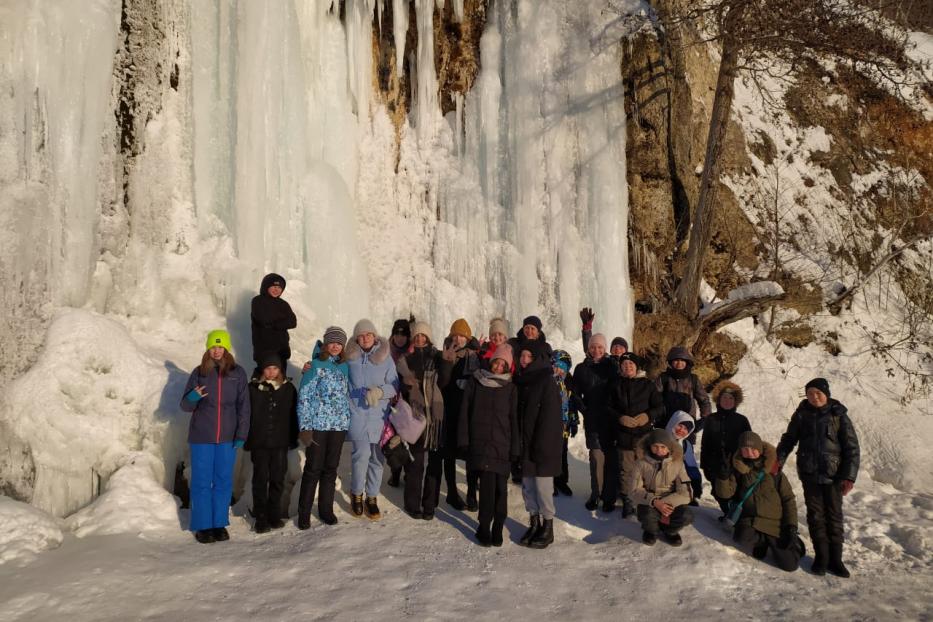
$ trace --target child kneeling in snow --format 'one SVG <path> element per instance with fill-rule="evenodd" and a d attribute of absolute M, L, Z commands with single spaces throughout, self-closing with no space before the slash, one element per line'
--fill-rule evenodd
<path fill-rule="evenodd" d="M 741 504 L 733 535 L 735 541 L 744 547 L 750 547 L 753 558 L 763 559 L 770 550 L 778 567 L 789 572 L 795 571 L 803 554 L 803 543 L 798 536 L 797 511 L 794 492 L 786 476 L 780 471 L 772 475 L 777 459 L 776 447 L 762 441 L 753 431 L 743 432 L 739 439 L 739 448 L 733 457 L 731 471 L 715 480 L 714 486 L 716 497 L 731 499 L 733 509 Z"/>
<path fill-rule="evenodd" d="M 517 387 L 510 381 L 513 358 L 511 345 L 504 343 L 497 346 L 488 370 L 481 368 L 473 373 L 464 393 L 458 425 L 458 446 L 465 449 L 462 453 L 467 456 L 467 470 L 479 475 L 479 491 L 477 541 L 484 546 L 501 546 L 503 542 L 503 527 L 507 514 L 507 482 L 511 465 L 521 453 L 517 413 Z"/>
<path fill-rule="evenodd" d="M 692 489 L 692 499 L 688 505 L 694 506 L 698 505 L 697 499 L 702 495 L 702 476 L 695 455 L 693 445 L 688 439 L 694 431 L 696 424 L 692 417 L 686 412 L 679 410 L 674 412 L 666 427 L 667 432 L 674 436 L 676 440 L 680 442 L 683 450 L 684 463 L 687 474 L 689 476 Z"/>
<path fill-rule="evenodd" d="M 297 447 L 298 424 L 296 411 L 297 392 L 290 380 L 285 377 L 283 372 L 285 364 L 274 351 L 256 356 L 261 376 L 251 380 L 249 386 L 251 420 L 249 433 L 244 449 L 249 451 L 253 467 L 252 484 L 254 528 L 258 534 L 285 527 L 282 518 L 282 496 L 287 468 L 288 449 Z"/>
<path fill-rule="evenodd" d="M 693 522 L 693 514 L 688 504 L 691 500 L 691 487 L 683 460 L 683 448 L 666 430 L 655 429 L 640 441 L 638 451 L 639 457 L 636 462 L 630 486 L 632 501 L 637 504 L 637 517 L 643 528 L 643 542 L 648 545 L 654 545 L 660 532 L 672 546 L 679 546 L 683 543 L 678 531 Z"/>

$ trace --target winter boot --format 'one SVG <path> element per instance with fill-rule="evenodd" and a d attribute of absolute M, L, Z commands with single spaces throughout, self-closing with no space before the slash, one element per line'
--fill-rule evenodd
<path fill-rule="evenodd" d="M 457 492 L 450 494 L 446 497 L 446 502 L 454 509 L 458 511 L 463 511 L 467 506 Z"/>
<path fill-rule="evenodd" d="M 824 540 L 813 540 L 814 552 L 814 559 L 811 568 L 811 572 L 818 576 L 822 576 L 826 573 L 829 554 L 828 542 Z"/>
<path fill-rule="evenodd" d="M 843 547 L 842 543 L 831 543 L 829 547 L 829 556 L 828 571 L 841 578 L 850 578 L 850 573 L 842 561 L 842 557 Z"/>
<path fill-rule="evenodd" d="M 254 531 L 258 534 L 266 533 L 270 531 L 270 525 L 268 520 L 264 517 L 257 517 L 254 524 Z"/>
<path fill-rule="evenodd" d="M 553 519 L 544 519 L 540 528 L 530 542 L 528 546 L 535 549 L 544 549 L 554 541 L 553 528 Z"/>
<path fill-rule="evenodd" d="M 669 533 L 665 532 L 664 535 L 665 539 L 671 546 L 678 547 L 682 545 L 683 543 L 681 536 L 677 533 Z"/>
<path fill-rule="evenodd" d="M 381 519 L 381 513 L 378 507 L 376 497 L 367 497 L 365 507 L 367 517 L 374 521 Z"/>
<path fill-rule="evenodd" d="M 269 525 L 271 529 L 275 530 L 284 528 L 285 523 L 281 518 L 269 519 Z"/>
<path fill-rule="evenodd" d="M 390 477 L 387 482 L 390 487 L 397 488 L 401 485 L 401 469 L 392 469 Z"/>
<path fill-rule="evenodd" d="M 519 544 L 523 546 L 528 546 L 541 526 L 539 515 L 535 514 L 530 516 L 529 527 L 521 538 Z"/>
<path fill-rule="evenodd" d="M 657 542 L 657 534 L 647 531 L 643 531 L 642 541 L 645 545 L 652 546 Z"/>
<path fill-rule="evenodd" d="M 478 511 L 478 505 L 477 496 L 475 492 L 472 495 L 468 492 L 466 499 L 465 506 L 467 511 L 472 512 Z"/>
<path fill-rule="evenodd" d="M 319 513 L 319 517 L 322 522 L 327 525 L 334 525 L 338 523 L 338 520 L 332 511 L 330 514 L 326 514 L 320 515 Z"/>
<path fill-rule="evenodd" d="M 478 542 L 481 546 L 485 547 L 489 547 L 491 544 L 491 536 L 489 526 L 481 524 L 477 528 L 475 534 Z"/>
<path fill-rule="evenodd" d="M 560 480 L 555 482 L 554 486 L 555 488 L 555 493 L 558 492 L 566 496 L 572 496 L 573 494 L 572 490 L 566 481 Z"/>
<path fill-rule="evenodd" d="M 763 559 L 766 557 L 769 547 L 767 541 L 761 541 L 754 545 L 753 549 L 751 554 L 754 559 L 759 560 Z"/>
<path fill-rule="evenodd" d="M 297 526 L 299 530 L 306 530 L 310 529 L 310 516 L 308 515 L 304 516 L 299 514 L 297 521 Z"/>
<path fill-rule="evenodd" d="M 501 547 L 503 544 L 503 524 L 500 522 L 494 521 L 492 525 L 490 536 L 491 545 L 497 547 Z"/>
<path fill-rule="evenodd" d="M 358 517 L 362 516 L 364 512 L 363 501 L 363 496 L 354 494 L 351 497 L 351 511 L 354 516 Z"/>
<path fill-rule="evenodd" d="M 214 543 L 216 541 L 214 537 L 212 528 L 195 532 L 195 537 L 198 542 L 204 544 Z"/>
<path fill-rule="evenodd" d="M 230 539 L 229 533 L 225 527 L 215 528 L 212 530 L 215 541 L 219 542 L 226 541 Z"/>
<path fill-rule="evenodd" d="M 597 509 L 599 502 L 598 495 L 592 494 L 586 502 L 584 507 L 589 511 L 593 511 Z"/>
<path fill-rule="evenodd" d="M 623 498 L 622 518 L 627 518 L 631 516 L 635 515 L 636 511 L 634 506 L 630 499 L 627 496 Z"/>
<path fill-rule="evenodd" d="M 615 509 L 615 501 L 604 501 L 602 507 L 602 511 L 605 513 L 612 513 Z"/>

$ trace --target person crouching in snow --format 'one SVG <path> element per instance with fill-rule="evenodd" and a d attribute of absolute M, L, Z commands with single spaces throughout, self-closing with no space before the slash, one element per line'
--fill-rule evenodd
<path fill-rule="evenodd" d="M 519 544 L 533 548 L 545 548 L 553 542 L 553 520 L 555 513 L 553 497 L 553 478 L 561 473 L 562 426 L 560 393 L 553 379 L 550 358 L 550 349 L 542 341 L 526 340 L 521 347 L 518 370 L 512 380 L 518 387 L 518 421 L 521 438 L 522 491 L 526 509 L 530 516 L 530 525 Z"/>
<path fill-rule="evenodd" d="M 713 482 L 717 497 L 731 500 L 733 508 L 741 503 L 739 518 L 734 527 L 733 538 L 742 548 L 750 548 L 754 559 L 763 559 L 770 550 L 777 566 L 785 571 L 791 572 L 797 570 L 803 551 L 803 544 L 798 537 L 797 510 L 794 492 L 786 476 L 781 472 L 771 475 L 777 460 L 776 449 L 752 431 L 742 433 L 738 442 L 738 449 L 731 460 L 731 469 L 722 474 Z"/>
<path fill-rule="evenodd" d="M 306 459 L 300 484 L 297 527 L 302 530 L 310 529 L 310 517 L 316 490 L 318 494 L 318 514 L 321 521 L 329 526 L 338 522 L 333 509 L 337 474 L 342 448 L 350 424 L 349 367 L 343 355 L 347 339 L 345 331 L 336 325 L 326 328 L 322 341 L 316 345 L 311 366 L 302 378 L 298 402 L 300 437 L 305 448 Z"/>
<path fill-rule="evenodd" d="M 860 460 L 859 442 L 853 425 L 843 404 L 831 398 L 828 382 L 822 378 L 815 378 L 805 385 L 806 399 L 800 403 L 777 447 L 777 469 L 784 463 L 787 457 L 799 443 L 797 458 L 797 471 L 803 487 L 809 532 L 815 551 L 812 572 L 822 576 L 828 570 L 839 577 L 847 578 L 851 575 L 842 560 L 844 532 L 842 507 L 843 499 L 853 488 L 858 472 Z"/>
<path fill-rule="evenodd" d="M 672 435 L 682 445 L 685 468 L 690 480 L 692 491 L 692 499 L 689 505 L 694 506 L 698 505 L 697 499 L 702 495 L 702 476 L 696 460 L 693 444 L 688 440 L 694 430 L 695 422 L 689 414 L 683 411 L 676 411 L 672 416 L 666 427 L 666 431 Z"/>
<path fill-rule="evenodd" d="M 284 376 L 284 364 L 277 353 L 271 352 L 258 357 L 262 375 L 252 380 L 249 385 L 251 420 L 248 437 L 244 449 L 249 451 L 253 467 L 252 484 L 254 528 L 258 534 L 285 527 L 281 518 L 282 496 L 287 468 L 288 449 L 297 447 L 298 426 L 297 415 L 297 392 L 291 381 Z"/>
<path fill-rule="evenodd" d="M 192 371 L 186 384 L 180 406 L 182 410 L 192 413 L 189 425 L 188 441 L 191 455 L 191 483 L 190 487 L 191 509 L 190 529 L 201 544 L 230 540 L 227 530 L 233 483 L 233 469 L 236 459 L 236 451 L 244 445 L 249 433 L 250 421 L 250 409 L 247 374 L 241 366 L 237 365 L 231 351 L 230 335 L 224 330 L 214 330 L 208 334 L 205 351 L 200 365 Z"/>
<path fill-rule="evenodd" d="M 563 350 L 555 350 L 552 356 L 554 378 L 560 391 L 563 432 L 563 441 L 561 474 L 554 478 L 554 496 L 559 493 L 572 497 L 572 490 L 569 486 L 568 439 L 577 435 L 579 420 L 575 403 L 572 399 L 571 392 L 573 377 L 570 371 L 572 364 L 570 354 Z"/>
<path fill-rule="evenodd" d="M 678 531 L 693 522 L 693 514 L 688 504 L 691 500 L 691 486 L 684 466 L 682 446 L 666 430 L 655 429 L 641 440 L 639 446 L 639 458 L 635 464 L 631 485 L 631 499 L 637 506 L 637 517 L 643 528 L 643 542 L 648 545 L 654 545 L 660 532 L 672 546 L 680 546 L 683 541 Z"/>
<path fill-rule="evenodd" d="M 458 443 L 467 457 L 467 469 L 479 476 L 479 488 L 477 541 L 483 546 L 503 546 L 503 526 L 507 516 L 507 482 L 512 462 L 520 455 L 520 438 L 517 416 L 518 390 L 511 381 L 513 358 L 511 346 L 504 343 L 498 345 L 488 368 L 475 371 L 464 393 L 459 420 Z"/>

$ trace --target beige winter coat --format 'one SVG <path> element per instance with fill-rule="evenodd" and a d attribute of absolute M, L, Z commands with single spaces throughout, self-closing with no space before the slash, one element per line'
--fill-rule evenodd
<path fill-rule="evenodd" d="M 632 502 L 638 505 L 651 505 L 655 499 L 659 498 L 674 507 L 687 504 L 691 501 L 691 491 L 690 480 L 683 461 L 683 450 L 679 443 L 668 444 L 669 456 L 659 462 L 651 454 L 647 443 L 649 435 L 640 440 L 637 451 L 638 458 L 631 476 L 630 495 Z"/>

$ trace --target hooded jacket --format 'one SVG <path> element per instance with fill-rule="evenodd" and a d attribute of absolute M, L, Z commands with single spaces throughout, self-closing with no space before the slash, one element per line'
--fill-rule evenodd
<path fill-rule="evenodd" d="M 247 374 L 241 366 L 237 365 L 220 377 L 218 369 L 215 365 L 206 376 L 201 374 L 201 366 L 196 367 L 190 375 L 183 392 L 180 406 L 183 411 L 192 413 L 189 425 L 188 442 L 194 444 L 216 444 L 238 440 L 246 441 L 248 437 L 251 417 Z M 204 386 L 207 395 L 196 402 L 189 401 L 188 395 L 198 385 Z"/>
<path fill-rule="evenodd" d="M 814 408 L 806 399 L 801 402 L 791 418 L 786 431 L 782 436 L 777 449 L 777 458 L 783 464 L 790 453 L 797 446 L 797 470 L 801 480 L 816 484 L 828 484 L 843 480 L 856 481 L 860 463 L 860 448 L 857 435 L 844 405 L 830 397 L 826 406 L 821 409 Z"/>
<path fill-rule="evenodd" d="M 453 364 L 443 359 L 442 354 L 431 344 L 421 348 L 412 348 L 411 352 L 399 358 L 397 362 L 397 371 L 401 386 L 401 394 L 410 405 L 414 414 L 426 420 L 426 425 L 422 436 L 425 448 L 429 450 L 435 450 L 443 446 L 442 427 L 444 420 L 445 408 L 442 390 L 449 383 Z"/>
<path fill-rule="evenodd" d="M 345 431 L 349 428 L 350 414 L 349 387 L 349 366 L 345 361 L 341 362 L 338 357 L 330 357 L 323 361 L 319 357 L 322 345 L 320 341 L 316 345 L 312 356 L 311 367 L 302 375 L 298 400 L 298 410 L 299 426 L 301 430 L 336 431 Z"/>
<path fill-rule="evenodd" d="M 659 375 L 655 382 L 657 390 L 661 393 L 665 412 L 656 422 L 657 427 L 666 427 L 671 415 L 678 410 L 688 412 L 694 419 L 707 417 L 711 412 L 711 406 L 709 397 L 701 381 L 692 371 L 694 364 L 693 355 L 683 347 L 674 347 L 669 353 L 667 359 L 669 364 L 677 358 L 688 362 L 684 370 L 676 370 L 670 367 Z"/>
<path fill-rule="evenodd" d="M 526 477 L 554 477 L 560 475 L 562 471 L 563 425 L 561 415 L 561 399 L 557 385 L 554 380 L 550 359 L 550 354 L 546 354 L 543 345 L 536 345 L 535 350 L 535 358 L 527 367 L 518 371 L 512 379 L 518 389 L 518 421 L 521 444 L 522 474 Z"/>
<path fill-rule="evenodd" d="M 662 400 L 653 383 L 646 378 L 627 378 L 619 376 L 609 385 L 608 416 L 607 425 L 613 428 L 617 436 L 619 450 L 635 450 L 639 439 L 651 431 L 656 420 L 662 416 L 664 408 Z M 620 422 L 621 417 L 637 417 L 643 413 L 647 416 L 641 424 L 634 427 L 625 426 Z"/>
<path fill-rule="evenodd" d="M 648 444 L 649 436 L 645 436 L 639 442 L 637 450 L 638 459 L 631 475 L 632 480 L 630 498 L 637 505 L 651 505 L 658 498 L 675 507 L 687 504 L 691 501 L 691 492 L 690 479 L 686 472 L 683 460 L 683 451 L 680 445 L 671 438 L 666 444 L 670 454 L 660 461 L 651 454 Z"/>
<path fill-rule="evenodd" d="M 251 420 L 248 437 L 244 449 L 248 450 L 259 449 L 283 449 L 297 447 L 298 426 L 297 411 L 297 392 L 290 379 L 280 382 L 270 382 L 257 377 L 251 381 L 249 385 Z"/>
<path fill-rule="evenodd" d="M 694 470 L 697 475 L 699 470 L 693 446 L 689 439 L 696 425 L 695 421 L 686 412 L 678 411 L 673 414 L 665 429 L 668 433 L 676 439 L 677 437 L 674 431 L 678 424 L 682 423 L 688 428 L 688 434 L 680 443 L 683 449 L 684 463 L 689 475 L 691 470 Z"/>
<path fill-rule="evenodd" d="M 700 454 L 700 464 L 708 479 L 713 480 L 721 472 L 730 470 L 732 457 L 738 449 L 738 439 L 743 432 L 751 431 L 749 420 L 743 415 L 736 411 L 742 401 L 742 391 L 738 385 L 728 382 L 722 382 L 714 389 L 713 398 L 718 405 L 719 394 L 726 388 L 730 389 L 735 398 L 736 405 L 731 411 L 720 408 L 704 420 Z"/>
<path fill-rule="evenodd" d="M 486 471 L 507 475 L 510 471 L 511 459 L 521 454 L 521 441 L 517 414 L 518 404 L 518 390 L 507 374 L 496 375 L 486 370 L 476 370 L 464 393 L 458 424 L 458 446 L 466 448 L 467 470 Z"/>
<path fill-rule="evenodd" d="M 398 378 L 395 364 L 392 360 L 387 340 L 382 337 L 377 337 L 376 342 L 369 352 L 364 352 L 355 341 L 351 341 L 346 347 L 346 358 L 349 372 L 350 402 L 350 422 L 348 436 L 349 441 L 379 443 L 389 409 L 390 400 L 397 395 Z M 366 400 L 367 388 L 379 387 L 384 394 L 375 407 L 368 407 Z"/>
<path fill-rule="evenodd" d="M 252 339 L 254 358 L 263 352 L 275 352 L 280 354 L 289 349 L 289 341 L 288 330 L 295 328 L 297 324 L 297 319 L 289 304 L 281 298 L 274 298 L 266 292 L 273 282 L 280 281 L 283 285 L 283 291 L 286 283 L 285 279 L 278 274 L 270 273 L 263 278 L 260 288 L 260 293 L 252 299 L 251 308 L 251 317 Z"/>
<path fill-rule="evenodd" d="M 746 461 L 738 450 L 731 459 L 732 469 L 728 476 L 717 478 L 713 484 L 716 497 L 724 499 L 733 499 L 738 503 L 763 470 L 765 475 L 744 504 L 738 525 L 749 525 L 757 531 L 775 537 L 780 537 L 782 526 L 798 526 L 796 499 L 792 487 L 783 472 L 773 475 L 769 474 L 777 459 L 776 447 L 764 442 L 762 454 L 757 461 Z"/>

